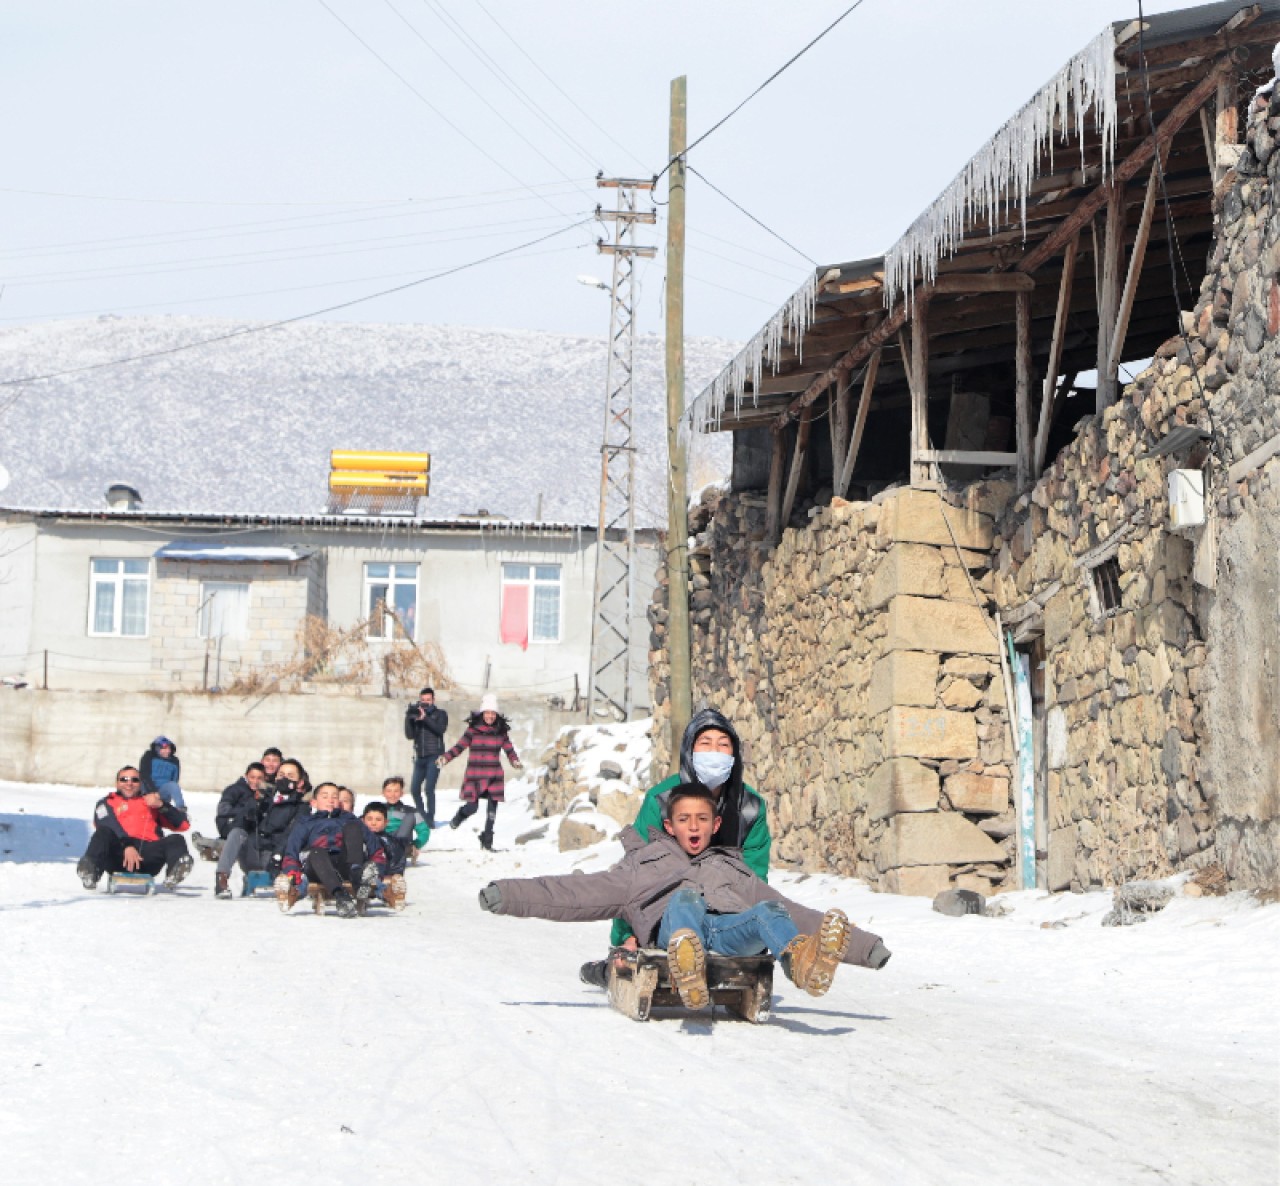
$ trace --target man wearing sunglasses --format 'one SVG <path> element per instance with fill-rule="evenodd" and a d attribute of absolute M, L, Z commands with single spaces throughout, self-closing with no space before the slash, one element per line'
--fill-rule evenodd
<path fill-rule="evenodd" d="M 94 831 L 85 854 L 76 867 L 85 889 L 95 889 L 103 873 L 140 873 L 154 876 L 163 868 L 166 872 L 164 885 L 171 890 L 188 875 L 193 863 L 182 836 L 162 832 L 179 833 L 190 828 L 185 810 L 163 800 L 158 791 L 144 792 L 138 768 L 126 766 L 117 773 L 114 791 L 96 804 L 93 817 Z"/>

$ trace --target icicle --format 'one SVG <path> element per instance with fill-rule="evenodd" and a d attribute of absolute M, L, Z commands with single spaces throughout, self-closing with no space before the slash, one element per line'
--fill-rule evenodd
<path fill-rule="evenodd" d="M 681 441 L 687 446 L 691 434 L 717 430 L 726 406 L 731 405 L 735 416 L 741 409 L 748 381 L 752 384 L 754 405 L 766 363 L 774 375 L 778 371 L 784 346 L 794 342 L 802 355 L 804 334 L 813 322 L 817 295 L 817 275 L 815 271 L 684 412 L 678 427 Z"/>
<path fill-rule="evenodd" d="M 941 195 L 913 224 L 885 256 L 884 302 L 888 308 L 904 293 L 909 301 L 916 279 L 930 284 L 936 277 L 938 259 L 953 254 L 962 241 L 967 219 L 988 219 L 1017 204 L 1025 236 L 1027 197 L 1041 153 L 1047 149 L 1052 168 L 1054 123 L 1061 118 L 1061 138 L 1066 141 L 1072 113 L 1082 155 L 1086 112 L 1092 107 L 1095 125 L 1102 139 L 1102 164 L 1104 176 L 1113 159 L 1116 131 L 1115 76 L 1115 39 L 1110 25 L 1075 57 L 985 144 Z"/>

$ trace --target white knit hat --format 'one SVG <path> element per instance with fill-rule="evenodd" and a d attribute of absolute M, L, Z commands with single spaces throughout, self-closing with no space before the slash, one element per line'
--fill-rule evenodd
<path fill-rule="evenodd" d="M 480 706 L 481 713 L 488 712 L 493 712 L 498 713 L 499 711 L 497 698 L 495 694 L 490 693 L 483 696 Z"/>

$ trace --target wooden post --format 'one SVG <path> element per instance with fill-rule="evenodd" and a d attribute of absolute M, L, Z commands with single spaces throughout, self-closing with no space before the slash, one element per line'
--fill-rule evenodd
<path fill-rule="evenodd" d="M 1237 82 L 1235 72 L 1219 76 L 1216 89 L 1215 147 L 1215 163 L 1221 170 L 1220 177 L 1232 163 L 1224 157 L 1223 148 L 1235 146 L 1238 142 Z"/>
<path fill-rule="evenodd" d="M 1040 415 L 1035 439 L 1032 472 L 1032 479 L 1037 481 L 1043 471 L 1047 446 L 1047 438 L 1051 425 L 1054 407 L 1054 397 L 1063 350 L 1066 325 L 1072 292 L 1074 273 L 1080 238 L 1078 231 L 1065 251 L 1052 339 L 1044 382 Z"/>
<path fill-rule="evenodd" d="M 1030 484 L 1033 465 L 1033 439 L 1031 425 L 1031 395 L 1032 375 L 1031 352 L 1031 294 L 1020 290 L 1015 297 L 1015 319 L 1016 341 L 1015 354 L 1016 380 L 1015 395 L 1016 423 L 1017 483 L 1020 491 Z"/>
<path fill-rule="evenodd" d="M 1107 211 L 1102 258 L 1094 262 L 1101 272 L 1101 298 L 1098 309 L 1098 323 L 1096 411 L 1101 412 L 1115 402 L 1117 391 L 1115 372 L 1111 368 L 1111 342 L 1116 320 L 1118 302 L 1119 258 L 1123 240 L 1123 226 L 1125 211 L 1123 183 L 1115 182 L 1107 199 Z"/>
<path fill-rule="evenodd" d="M 210 655 L 209 646 L 207 642 L 203 666 L 202 690 L 207 692 L 209 688 L 209 677 Z"/>
<path fill-rule="evenodd" d="M 781 515 L 783 476 L 785 461 L 785 431 L 775 426 L 772 430 L 773 436 L 773 443 L 767 500 L 766 539 L 770 545 L 776 544 L 781 534 Z"/>
<path fill-rule="evenodd" d="M 843 463 L 835 489 L 836 496 L 843 498 L 846 496 L 858 456 L 867 418 L 872 392 L 875 385 L 881 353 L 877 348 L 868 361 L 856 417 L 849 443 L 848 451 Z"/>
<path fill-rule="evenodd" d="M 43 653 L 43 667 L 42 690 L 48 691 L 48 659 L 49 653 L 46 648 Z"/>
<path fill-rule="evenodd" d="M 686 457 L 678 426 L 684 411 L 684 389 L 683 312 L 686 186 L 687 89 L 684 75 L 672 80 L 670 92 L 667 259 L 665 324 L 666 336 L 667 428 L 669 464 L 668 485 L 668 643 L 670 710 L 670 751 L 677 770 L 683 734 L 692 712 L 687 536 L 688 538 Z"/>
<path fill-rule="evenodd" d="M 1139 224 L 1134 244 L 1131 250 L 1125 285 L 1111 338 L 1108 371 L 1113 374 L 1117 372 L 1122 353 L 1151 228 L 1161 163 L 1158 157 L 1151 170 Z"/>
<path fill-rule="evenodd" d="M 812 405 L 807 405 L 801 415 L 780 517 L 780 529 L 784 531 L 789 522 L 798 490 L 800 479 L 805 462 L 812 421 Z"/>
<path fill-rule="evenodd" d="M 930 464 L 921 457 L 930 447 L 927 418 L 928 406 L 928 328 L 927 323 L 928 303 L 918 296 L 911 317 L 912 325 L 909 333 L 904 325 L 899 341 L 911 395 L 911 438 L 910 483 L 913 487 L 927 484 L 930 476 Z"/>
<path fill-rule="evenodd" d="M 832 454 L 832 479 L 833 495 L 843 496 L 839 488 L 839 478 L 846 451 L 848 434 L 850 377 L 846 372 L 837 381 L 834 395 L 831 399 L 829 420 Z"/>

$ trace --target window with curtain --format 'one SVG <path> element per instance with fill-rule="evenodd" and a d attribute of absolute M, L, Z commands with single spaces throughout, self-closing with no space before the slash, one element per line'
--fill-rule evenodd
<path fill-rule="evenodd" d="M 96 636 L 146 637 L 148 627 L 150 561 L 146 559 L 119 559 L 95 558 L 91 561 L 91 579 L 88 634 Z"/>
<path fill-rule="evenodd" d="M 244 639 L 248 633 L 250 584 L 240 582 L 205 581 L 201 584 L 200 637 L 207 639 Z"/>
<path fill-rule="evenodd" d="M 371 638 L 416 640 L 416 614 L 418 594 L 418 563 L 368 563 L 364 565 L 365 610 L 368 621 L 368 633 Z"/>
<path fill-rule="evenodd" d="M 541 565 L 522 563 L 504 563 L 502 567 L 502 588 L 500 630 L 500 641 L 527 647 L 529 643 L 556 643 L 561 639 L 561 569 L 559 565 Z"/>

